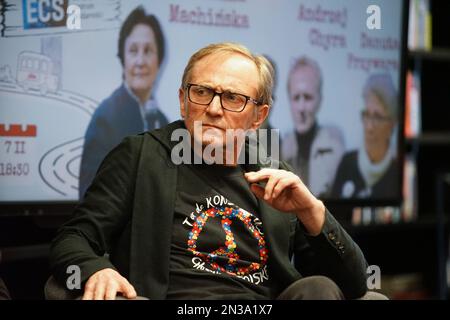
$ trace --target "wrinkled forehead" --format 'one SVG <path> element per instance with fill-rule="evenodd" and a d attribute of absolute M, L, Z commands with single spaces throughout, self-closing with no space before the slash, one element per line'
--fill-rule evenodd
<path fill-rule="evenodd" d="M 290 82 L 294 82 L 300 80 L 306 80 L 317 85 L 319 85 L 320 81 L 320 75 L 316 69 L 311 66 L 307 65 L 301 65 L 303 66 L 298 66 L 293 70 L 292 71 L 290 77 Z"/>
<path fill-rule="evenodd" d="M 202 57 L 193 64 L 192 71 L 202 71 L 198 70 L 207 66 L 215 66 L 223 64 L 227 64 L 229 67 L 233 67 L 233 65 L 239 65 L 244 64 L 253 66 L 257 72 L 256 64 L 248 57 L 242 54 L 237 52 L 227 51 L 220 51 L 216 52 L 212 52 Z"/>
<path fill-rule="evenodd" d="M 239 85 L 243 84 L 258 89 L 260 81 L 258 69 L 254 61 L 242 54 L 233 52 L 217 52 L 205 56 L 195 62 L 189 76 L 189 81 L 201 79 L 203 80 L 217 81 L 220 86 L 219 82 L 224 81 L 230 84 L 234 81 Z"/>

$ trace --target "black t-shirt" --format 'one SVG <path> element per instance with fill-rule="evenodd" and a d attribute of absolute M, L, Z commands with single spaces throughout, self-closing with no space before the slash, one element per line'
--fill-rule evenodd
<path fill-rule="evenodd" d="M 170 259 L 170 278 L 167 299 L 270 299 L 270 275 L 268 271 L 267 261 L 269 253 L 265 242 L 262 222 L 259 217 L 258 203 L 243 175 L 243 170 L 240 166 L 234 167 L 201 164 L 203 165 L 181 165 L 179 169 Z"/>

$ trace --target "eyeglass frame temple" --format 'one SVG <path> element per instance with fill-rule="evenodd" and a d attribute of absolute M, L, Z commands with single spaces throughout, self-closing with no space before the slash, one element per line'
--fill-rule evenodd
<path fill-rule="evenodd" d="M 219 95 L 221 106 L 224 109 L 233 112 L 242 112 L 245 108 L 249 100 L 255 104 L 257 106 L 262 105 L 262 102 L 256 100 L 246 95 L 239 93 L 234 93 L 245 97 L 246 101 L 241 110 L 239 111 L 232 110 L 224 107 L 222 101 L 222 94 L 226 92 L 218 92 L 212 89 L 213 88 L 204 87 L 211 90 L 215 93 L 214 94 L 211 99 L 211 101 L 207 104 L 203 104 L 195 102 L 191 100 L 189 91 L 191 86 L 196 86 L 205 87 L 200 85 L 192 83 L 188 83 L 185 88 L 187 91 L 187 95 L 190 101 L 197 104 L 202 105 L 206 105 L 204 106 L 210 105 L 216 95 Z"/>

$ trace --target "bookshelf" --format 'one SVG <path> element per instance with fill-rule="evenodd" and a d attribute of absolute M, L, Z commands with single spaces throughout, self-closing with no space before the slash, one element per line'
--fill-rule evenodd
<path fill-rule="evenodd" d="M 348 227 L 349 232 L 357 241 L 365 253 L 369 264 L 379 264 L 382 271 L 387 277 L 400 278 L 411 274 L 419 283 L 409 287 L 409 292 L 395 293 L 391 298 L 399 297 L 417 299 L 449 299 L 450 295 L 448 274 L 450 270 L 449 245 L 450 195 L 450 32 L 450 21 L 447 16 L 450 11 L 450 1 L 428 0 L 431 19 L 431 48 L 409 48 L 406 61 L 407 67 L 419 80 L 419 97 L 418 106 L 419 130 L 413 135 L 405 138 L 402 146 L 405 156 L 412 160 L 416 170 L 416 191 L 413 200 L 417 217 L 414 221 L 385 225 Z M 418 2 L 427 0 L 409 0 Z"/>

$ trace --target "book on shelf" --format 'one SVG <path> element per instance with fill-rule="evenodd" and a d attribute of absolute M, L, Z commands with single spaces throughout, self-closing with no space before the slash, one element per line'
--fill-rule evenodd
<path fill-rule="evenodd" d="M 403 196 L 402 221 L 412 221 L 417 219 L 418 201 L 417 170 L 415 157 L 412 155 L 405 155 L 404 160 L 404 165 L 403 188 Z"/>
<path fill-rule="evenodd" d="M 390 206 L 386 206 L 374 207 L 366 206 L 364 207 L 355 207 L 353 208 L 351 224 L 355 226 L 361 226 L 386 224 L 390 224 L 397 223 L 402 221 L 402 215 L 400 207 Z"/>
<path fill-rule="evenodd" d="M 410 50 L 421 49 L 426 50 L 430 50 L 432 46 L 432 17 L 430 7 L 430 0 L 411 0 L 409 10 L 408 40 L 408 47 Z"/>
<path fill-rule="evenodd" d="M 404 171 L 402 188 L 403 198 L 402 206 L 376 206 L 354 207 L 352 213 L 351 224 L 355 226 L 360 226 L 389 224 L 393 224 L 401 222 L 411 222 L 417 220 L 418 202 L 417 170 L 416 165 L 416 161 L 413 155 L 405 155 L 404 160 Z"/>
<path fill-rule="evenodd" d="M 413 138 L 418 136 L 421 132 L 421 86 L 420 75 L 416 72 L 408 70 L 406 78 L 406 91 L 405 98 L 406 96 L 405 107 L 405 117 L 404 134 L 406 138 Z"/>

